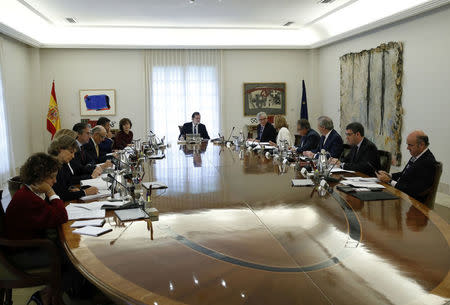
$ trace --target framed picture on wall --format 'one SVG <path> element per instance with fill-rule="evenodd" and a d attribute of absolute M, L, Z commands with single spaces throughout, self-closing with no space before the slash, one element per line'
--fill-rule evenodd
<path fill-rule="evenodd" d="M 244 116 L 255 116 L 258 112 L 265 111 L 268 115 L 285 114 L 286 112 L 286 83 L 244 83 Z"/>
<path fill-rule="evenodd" d="M 115 89 L 84 89 L 79 91 L 79 95 L 80 111 L 81 116 L 108 116 L 115 115 L 115 108 L 116 104 L 115 97 Z"/>

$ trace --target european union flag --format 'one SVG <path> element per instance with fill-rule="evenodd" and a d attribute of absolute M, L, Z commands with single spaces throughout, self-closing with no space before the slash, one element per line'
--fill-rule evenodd
<path fill-rule="evenodd" d="M 303 79 L 302 81 L 302 88 L 303 92 L 302 93 L 301 108 L 300 119 L 308 119 L 307 101 L 305 83 Z"/>

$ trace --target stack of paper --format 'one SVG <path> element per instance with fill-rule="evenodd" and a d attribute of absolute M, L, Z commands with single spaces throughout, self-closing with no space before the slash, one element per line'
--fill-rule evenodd
<path fill-rule="evenodd" d="M 83 208 L 77 207 L 73 207 L 67 206 L 66 209 L 68 215 L 68 219 L 71 220 L 83 219 L 87 219 L 104 218 L 105 216 L 105 210 L 91 210 Z"/>
<path fill-rule="evenodd" d="M 111 191 L 109 190 L 103 190 L 99 189 L 99 192 L 97 194 L 84 196 L 80 198 L 81 200 L 86 201 L 92 200 L 95 199 L 109 196 L 111 193 Z"/>
<path fill-rule="evenodd" d="M 348 180 L 344 180 L 340 182 L 345 185 L 350 185 L 357 188 L 379 189 L 383 189 L 386 188 L 382 185 L 375 182 L 356 181 Z"/>
<path fill-rule="evenodd" d="M 120 207 L 130 202 L 118 201 L 93 201 L 95 202 L 87 203 L 72 203 L 68 205 L 68 208 L 78 208 L 90 210 L 96 210 L 114 207 Z"/>
<path fill-rule="evenodd" d="M 354 173 L 356 172 L 351 170 L 347 170 L 337 167 L 333 167 L 335 168 L 332 168 L 330 172 L 332 173 L 345 172 L 350 173 Z"/>
<path fill-rule="evenodd" d="M 135 209 L 116 210 L 115 213 L 122 222 L 125 221 L 131 220 L 144 219 L 149 217 L 143 210 L 139 208 L 135 208 Z"/>
<path fill-rule="evenodd" d="M 100 177 L 97 178 L 84 180 L 81 180 L 80 184 L 83 186 L 90 185 L 88 186 L 93 186 L 99 189 L 100 190 L 108 190 L 108 183 L 105 181 Z"/>
<path fill-rule="evenodd" d="M 81 228 L 80 228 L 73 231 L 73 233 L 81 234 L 83 235 L 98 236 L 105 233 L 112 231 L 112 229 L 110 228 L 106 228 L 91 226 L 86 226 Z"/>
<path fill-rule="evenodd" d="M 312 180 L 310 179 L 292 179 L 292 186 L 296 187 L 305 186 L 314 186 L 314 184 Z"/>

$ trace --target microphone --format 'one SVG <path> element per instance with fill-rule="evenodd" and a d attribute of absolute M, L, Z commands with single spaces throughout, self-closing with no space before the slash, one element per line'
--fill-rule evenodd
<path fill-rule="evenodd" d="M 226 142 L 230 142 L 229 141 L 232 135 L 235 128 L 234 126 L 233 126 L 229 137 Z"/>
<path fill-rule="evenodd" d="M 135 204 L 135 200 L 132 192 L 128 187 L 119 181 L 113 176 L 111 174 L 107 174 L 107 177 L 111 179 L 115 182 L 122 186 L 123 187 L 124 187 L 128 194 L 132 197 L 132 201 L 133 205 Z M 112 189 L 112 194 L 114 191 L 114 189 Z"/>

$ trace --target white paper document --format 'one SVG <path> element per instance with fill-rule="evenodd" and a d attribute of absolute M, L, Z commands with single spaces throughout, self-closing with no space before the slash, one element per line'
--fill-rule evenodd
<path fill-rule="evenodd" d="M 159 181 L 154 181 L 152 182 L 143 182 L 142 185 L 147 189 L 151 188 L 150 187 L 151 184 L 152 188 L 153 189 L 164 189 L 169 187 L 164 183 Z"/>
<path fill-rule="evenodd" d="M 91 226 L 102 227 L 105 222 L 105 220 L 103 219 L 94 219 L 90 220 L 86 220 L 76 221 L 70 226 L 73 228 L 79 228 L 87 226 Z"/>
<path fill-rule="evenodd" d="M 107 228 L 91 226 L 87 226 L 74 230 L 73 233 L 75 233 L 85 235 L 94 236 L 98 236 L 105 233 L 112 231 L 112 229 L 111 228 Z"/>
<path fill-rule="evenodd" d="M 100 190 L 99 188 L 99 192 L 97 194 L 84 196 L 80 198 L 81 200 L 86 201 L 92 200 L 95 199 L 109 196 L 111 193 L 111 191 L 109 190 Z"/>
<path fill-rule="evenodd" d="M 374 182 L 364 182 L 348 180 L 342 180 L 341 183 L 345 185 L 350 185 L 357 188 L 361 188 L 378 189 L 382 189 L 386 188 L 382 185 Z"/>
<path fill-rule="evenodd" d="M 333 173 L 344 172 L 351 173 L 355 173 L 355 171 L 347 170 L 337 167 L 333 167 L 335 168 L 332 168 L 330 172 Z"/>
<path fill-rule="evenodd" d="M 105 216 L 105 210 L 90 210 L 82 208 L 72 207 L 71 208 L 67 207 L 66 210 L 68 215 L 68 219 L 70 220 L 87 219 L 104 218 Z"/>
<path fill-rule="evenodd" d="M 80 184 L 83 186 L 87 185 L 96 187 L 100 190 L 108 190 L 108 183 L 101 178 L 102 177 L 96 177 L 98 178 L 91 179 L 81 180 Z"/>
<path fill-rule="evenodd" d="M 72 203 L 68 205 L 68 208 L 79 208 L 89 210 L 99 210 L 106 207 L 119 207 L 129 202 L 119 201 L 93 201 L 95 202 L 87 203 Z"/>
<path fill-rule="evenodd" d="M 314 184 L 312 180 L 310 179 L 292 179 L 292 186 L 296 187 L 305 186 L 314 186 Z"/>

